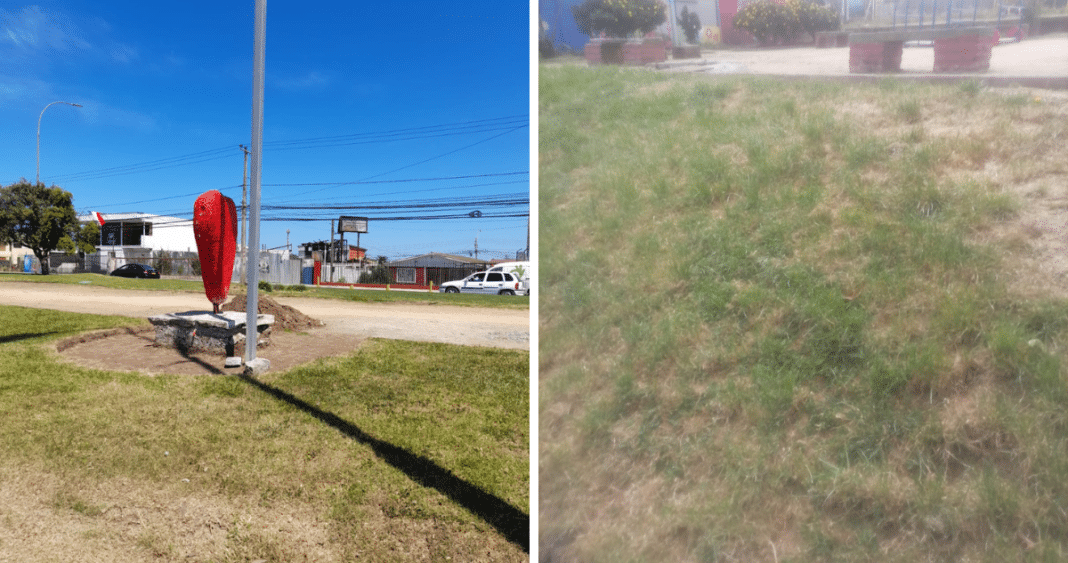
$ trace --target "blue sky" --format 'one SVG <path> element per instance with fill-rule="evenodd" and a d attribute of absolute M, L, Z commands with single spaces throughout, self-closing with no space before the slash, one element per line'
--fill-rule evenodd
<path fill-rule="evenodd" d="M 261 243 L 273 247 L 294 244 L 330 238 L 330 219 L 342 215 L 369 216 L 369 232 L 359 239 L 370 255 L 398 258 L 429 252 L 470 253 L 477 237 L 480 256 L 507 257 L 526 246 L 530 187 L 529 4 L 509 2 L 302 2 L 273 0 L 267 4 Z M 250 145 L 254 0 L 168 3 L 80 0 L 28 3 L 0 0 L 0 186 L 36 177 L 36 130 L 42 109 L 54 100 L 82 104 L 83 108 L 52 104 L 41 118 L 40 181 L 71 191 L 78 212 L 142 212 L 191 218 L 193 202 L 201 192 L 216 188 L 240 204 L 244 145 Z M 299 209 L 295 206 L 380 206 L 376 209 Z M 390 217 L 464 216 L 460 219 L 398 220 Z"/>

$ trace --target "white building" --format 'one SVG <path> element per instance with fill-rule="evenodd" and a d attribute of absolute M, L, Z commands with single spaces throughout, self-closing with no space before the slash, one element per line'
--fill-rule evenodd
<path fill-rule="evenodd" d="M 86 266 L 92 272 L 108 272 L 128 262 L 146 262 L 152 258 L 154 252 L 165 251 L 169 253 L 197 253 L 197 248 L 191 219 L 140 213 L 113 213 L 101 215 L 106 223 L 100 228 L 100 240 L 97 244 L 97 251 L 93 257 L 87 257 Z M 83 223 L 97 221 L 92 214 L 79 216 L 78 220 Z"/>
<path fill-rule="evenodd" d="M 0 269 L 7 271 L 23 271 L 25 258 L 28 254 L 33 260 L 33 252 L 31 249 L 8 243 L 0 244 Z"/>

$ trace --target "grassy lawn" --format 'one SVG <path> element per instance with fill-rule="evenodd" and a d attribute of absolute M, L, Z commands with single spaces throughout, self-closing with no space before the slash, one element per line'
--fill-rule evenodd
<path fill-rule="evenodd" d="M 277 285 L 270 291 L 261 290 L 260 294 L 272 297 L 304 297 L 342 300 L 373 303 L 418 303 L 512 309 L 528 309 L 530 300 L 529 296 L 513 296 L 433 293 L 429 292 L 390 291 L 307 286 L 285 286 Z M 146 280 L 114 277 L 96 274 L 47 275 L 0 274 L 0 282 L 17 282 L 90 285 L 109 288 L 154 291 L 167 291 L 203 293 L 203 283 L 199 281 L 172 279 Z M 230 294 L 242 291 L 244 286 L 240 284 L 232 284 Z"/>
<path fill-rule="evenodd" d="M 382 340 L 370 340 L 350 355 L 252 379 L 234 376 L 156 376 L 86 369 L 60 361 L 48 346 L 56 339 L 93 329 L 142 324 L 143 320 L 0 306 L 0 559 L 26 561 L 93 560 L 136 561 L 447 561 L 524 561 L 529 520 L 528 352 Z"/>
<path fill-rule="evenodd" d="M 1019 266 L 1043 234 L 1043 224 L 1022 221 L 1030 199 L 1057 201 L 1068 179 L 1063 139 L 1068 137 L 1068 105 L 1027 91 L 991 92 L 972 82 L 948 85 L 800 81 L 655 73 L 630 69 L 543 65 L 540 71 L 540 547 L 557 561 L 1062 561 L 1068 554 L 1068 318 L 1061 278 Z"/>

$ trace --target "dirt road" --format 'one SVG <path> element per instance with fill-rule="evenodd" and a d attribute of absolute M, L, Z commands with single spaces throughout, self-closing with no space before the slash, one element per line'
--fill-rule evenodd
<path fill-rule="evenodd" d="M 327 332 L 347 335 L 529 350 L 529 311 L 485 308 L 405 304 L 369 304 L 320 299 L 276 297 L 272 295 L 272 299 L 282 304 L 291 306 L 305 314 L 323 321 Z M 0 304 L 84 313 L 145 317 L 178 311 L 205 310 L 209 304 L 203 295 L 193 293 L 130 291 L 82 285 L 26 283 L 0 283 Z"/>

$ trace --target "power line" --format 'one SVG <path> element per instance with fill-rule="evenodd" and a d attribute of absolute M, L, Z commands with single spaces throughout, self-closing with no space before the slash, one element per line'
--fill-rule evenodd
<path fill-rule="evenodd" d="M 529 171 L 512 171 L 514 172 L 480 174 L 455 176 L 420 178 L 399 179 L 393 180 L 361 180 L 334 182 L 294 183 L 285 183 L 263 184 L 263 186 L 278 187 L 317 186 L 363 185 L 378 184 L 435 181 L 505 176 L 529 174 Z"/>
<path fill-rule="evenodd" d="M 289 150 L 416 140 L 501 131 L 505 132 L 474 144 L 481 143 L 512 131 L 529 127 L 529 116 L 521 115 L 401 129 L 335 136 L 270 142 L 264 146 L 277 150 Z M 185 155 L 114 167 L 78 172 L 55 176 L 55 181 L 88 180 L 153 171 L 181 166 L 186 166 L 229 157 L 232 151 L 231 145 Z M 420 164 L 416 163 L 401 169 Z"/>

